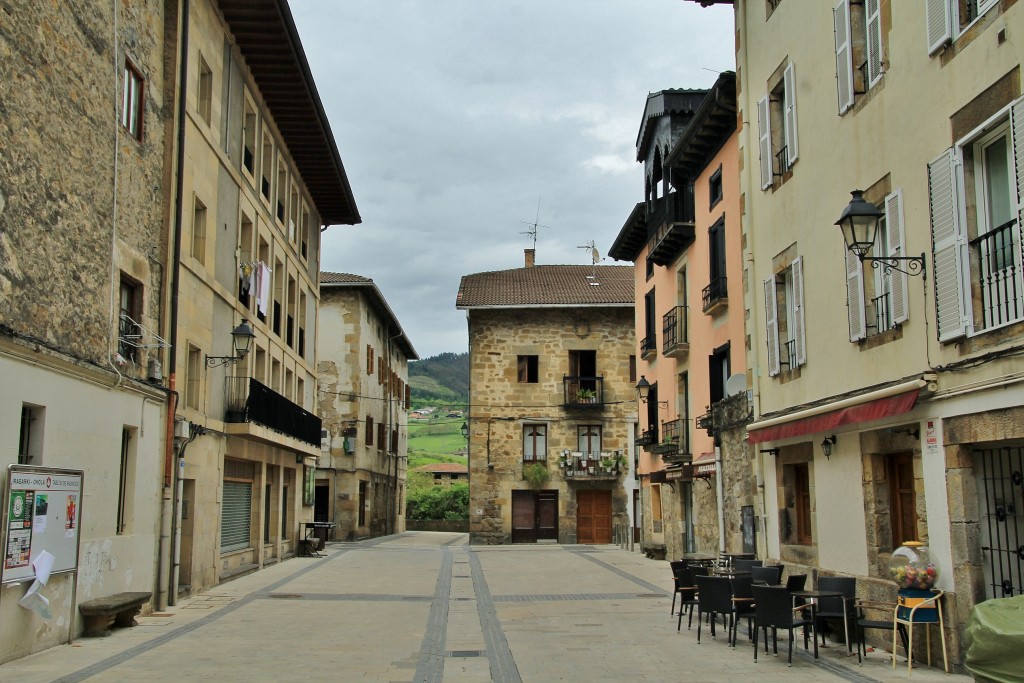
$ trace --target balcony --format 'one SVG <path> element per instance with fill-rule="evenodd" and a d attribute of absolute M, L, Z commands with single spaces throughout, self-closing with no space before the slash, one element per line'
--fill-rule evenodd
<path fill-rule="evenodd" d="M 655 334 L 652 334 L 640 340 L 641 359 L 646 360 L 654 359 L 657 355 L 657 343 Z"/>
<path fill-rule="evenodd" d="M 641 433 L 635 440 L 635 445 L 647 449 L 655 443 L 657 442 L 657 434 L 656 430 L 648 430 Z"/>
<path fill-rule="evenodd" d="M 559 467 L 565 479 L 578 481 L 615 480 L 621 472 L 625 471 L 628 464 L 622 451 L 610 452 L 574 452 L 562 451 L 558 456 Z"/>
<path fill-rule="evenodd" d="M 695 215 L 694 208 L 693 187 L 688 185 L 681 190 L 651 201 L 647 205 L 647 225 L 649 230 L 654 227 L 648 242 L 648 258 L 657 265 L 666 266 L 673 263 L 695 240 L 694 219 Z"/>
<path fill-rule="evenodd" d="M 724 275 L 712 279 L 708 286 L 702 290 L 702 294 L 703 312 L 707 314 L 713 314 L 726 308 L 728 304 L 727 289 L 727 279 Z"/>
<path fill-rule="evenodd" d="M 689 463 L 692 459 L 689 436 L 688 419 L 678 419 L 662 423 L 662 436 L 661 441 L 651 446 L 651 452 L 661 455 L 664 462 L 670 464 Z"/>
<path fill-rule="evenodd" d="M 226 382 L 226 408 L 225 423 L 255 423 L 286 435 L 304 443 L 319 448 L 321 441 L 321 419 L 251 377 L 227 377 Z"/>
<path fill-rule="evenodd" d="M 575 376 L 563 376 L 563 383 L 564 398 L 563 406 L 567 408 L 592 409 L 604 409 L 603 377 Z"/>
<path fill-rule="evenodd" d="M 709 436 L 713 436 L 714 432 L 714 417 L 710 406 L 706 408 L 706 413 L 696 418 L 696 428 L 705 430 Z"/>
<path fill-rule="evenodd" d="M 677 359 L 685 358 L 688 354 L 689 349 L 688 332 L 688 306 L 682 305 L 673 308 L 663 316 L 663 347 L 662 352 L 664 356 Z"/>

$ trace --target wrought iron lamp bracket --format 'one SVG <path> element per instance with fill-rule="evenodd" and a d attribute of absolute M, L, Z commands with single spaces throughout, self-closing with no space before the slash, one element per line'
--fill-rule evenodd
<path fill-rule="evenodd" d="M 883 268 L 884 274 L 889 275 L 893 270 L 910 276 L 915 276 L 920 274 L 926 280 L 926 266 L 925 255 L 923 252 L 920 256 L 906 257 L 880 257 L 858 256 L 862 262 L 870 262 L 873 269 Z M 901 268 L 900 264 L 907 264 Z"/>

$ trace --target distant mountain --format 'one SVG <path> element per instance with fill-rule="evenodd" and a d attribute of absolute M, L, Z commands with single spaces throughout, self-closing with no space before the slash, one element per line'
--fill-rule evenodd
<path fill-rule="evenodd" d="M 440 402 L 462 404 L 468 403 L 469 361 L 468 353 L 458 354 L 447 352 L 426 359 L 410 362 L 409 367 L 409 382 L 413 401 Z"/>

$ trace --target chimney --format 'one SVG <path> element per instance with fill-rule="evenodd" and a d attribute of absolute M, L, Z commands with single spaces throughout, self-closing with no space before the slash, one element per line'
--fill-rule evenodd
<path fill-rule="evenodd" d="M 535 249 L 524 249 L 525 261 L 525 267 L 530 268 L 535 267 Z"/>

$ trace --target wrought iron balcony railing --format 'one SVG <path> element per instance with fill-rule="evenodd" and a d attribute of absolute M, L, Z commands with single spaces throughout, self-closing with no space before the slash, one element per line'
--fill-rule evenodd
<path fill-rule="evenodd" d="M 702 291 L 703 312 L 709 313 L 725 306 L 728 300 L 727 293 L 727 279 L 724 275 L 712 279 L 708 285 Z"/>
<path fill-rule="evenodd" d="M 620 452 L 600 451 L 602 452 L 577 452 L 561 453 L 558 459 L 559 467 L 565 479 L 570 480 L 582 480 L 615 479 L 628 465 L 624 455 Z"/>
<path fill-rule="evenodd" d="M 650 201 L 647 205 L 647 223 L 650 236 L 648 243 L 648 258 L 657 265 L 669 265 L 693 243 L 695 238 L 694 222 L 695 218 L 693 186 L 688 185 L 680 190 Z"/>
<path fill-rule="evenodd" d="M 226 412 L 225 421 L 231 423 L 256 423 L 295 438 L 305 443 L 318 446 L 321 442 L 321 419 L 253 378 L 239 376 L 226 378 Z"/>
<path fill-rule="evenodd" d="M 656 356 L 657 354 L 657 342 L 655 334 L 652 334 L 640 340 L 641 359 L 647 360 Z"/>
<path fill-rule="evenodd" d="M 686 355 L 689 349 L 688 330 L 688 305 L 674 306 L 663 318 L 662 354 L 667 357 L 680 358 Z"/>
<path fill-rule="evenodd" d="M 600 408 L 604 406 L 603 377 L 577 376 L 563 376 L 564 406 L 578 408 Z"/>

